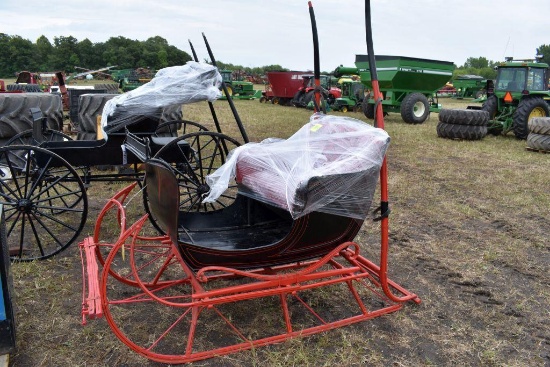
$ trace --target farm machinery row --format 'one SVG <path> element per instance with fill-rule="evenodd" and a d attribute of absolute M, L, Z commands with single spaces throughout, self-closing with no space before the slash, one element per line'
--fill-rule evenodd
<path fill-rule="evenodd" d="M 268 84 L 260 100 L 261 103 L 268 102 L 275 104 L 313 109 L 313 97 L 315 92 L 314 75 L 309 72 L 293 71 L 272 71 L 266 73 Z M 321 102 L 325 109 L 339 110 L 343 112 L 350 110 L 356 110 L 356 106 L 360 106 L 364 96 L 364 87 L 359 81 L 351 78 L 351 77 L 339 79 L 331 75 L 320 75 L 320 84 Z"/>

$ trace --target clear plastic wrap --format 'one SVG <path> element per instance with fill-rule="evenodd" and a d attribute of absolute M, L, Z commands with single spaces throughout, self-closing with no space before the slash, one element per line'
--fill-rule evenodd
<path fill-rule="evenodd" d="M 249 143 L 233 150 L 226 163 L 206 178 L 211 190 L 203 202 L 214 202 L 227 188 L 232 178 L 237 182 L 240 193 L 266 203 L 280 207 L 289 211 L 294 219 L 311 212 L 317 211 L 361 219 L 367 216 L 377 184 L 379 173 L 390 139 L 386 132 L 355 119 L 329 115 L 316 114 L 311 117 L 310 121 L 288 139 L 267 139 L 259 143 Z"/>
<path fill-rule="evenodd" d="M 125 126 L 145 117 L 152 118 L 160 118 L 163 109 L 168 106 L 186 104 L 205 100 L 213 101 L 221 97 L 220 87 L 222 79 L 218 69 L 212 65 L 190 61 L 186 65 L 170 67 L 159 70 L 151 81 L 133 90 L 117 96 L 108 101 L 104 106 L 101 119 L 103 132 L 103 136 L 107 137 L 107 133 L 120 130 Z"/>

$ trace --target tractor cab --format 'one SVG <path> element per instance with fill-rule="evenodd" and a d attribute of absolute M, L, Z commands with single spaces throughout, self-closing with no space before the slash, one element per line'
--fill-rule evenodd
<path fill-rule="evenodd" d="M 527 95 L 539 92 L 547 93 L 547 89 L 545 83 L 548 79 L 548 64 L 542 63 L 531 62 L 531 60 L 522 62 L 521 60 L 509 61 L 497 66 L 497 77 L 494 92 L 499 98 L 504 96 L 509 91 L 515 99 L 520 99 L 522 95 Z"/>

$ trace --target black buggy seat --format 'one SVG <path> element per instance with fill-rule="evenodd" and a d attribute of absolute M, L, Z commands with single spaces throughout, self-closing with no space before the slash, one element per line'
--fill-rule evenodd
<path fill-rule="evenodd" d="M 160 227 L 170 238 L 174 244 L 178 243 L 177 229 L 178 225 L 179 197 L 178 180 L 167 163 L 159 159 L 149 159 L 145 165 L 145 185 L 149 202 L 149 208 L 154 215 Z"/>

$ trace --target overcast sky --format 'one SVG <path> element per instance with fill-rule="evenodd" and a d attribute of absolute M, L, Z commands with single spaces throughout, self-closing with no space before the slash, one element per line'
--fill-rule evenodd
<path fill-rule="evenodd" d="M 163 37 L 172 45 L 191 54 L 187 39 L 192 41 L 201 61 L 208 57 L 200 33 L 205 33 L 218 61 L 251 67 L 277 64 L 292 70 L 313 70 L 313 54 L 312 37 L 307 0 L 199 0 L 0 0 L 0 32 L 20 36 L 34 42 L 43 34 L 53 42 L 55 36 L 72 36 L 80 41 L 87 38 L 93 42 L 104 42 L 115 35 L 142 41 L 157 35 Z M 371 0 L 374 50 L 377 55 L 397 55 L 451 61 L 460 66 L 470 57 L 485 57 L 490 60 L 501 61 L 506 55 L 518 58 L 533 58 L 537 47 L 550 43 L 550 0 Z M 356 54 L 366 54 L 364 8 L 364 0 L 313 0 L 320 43 L 321 70 L 330 71 L 339 65 L 353 66 Z"/>

